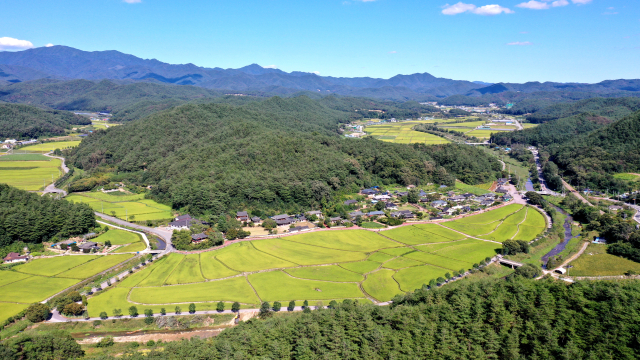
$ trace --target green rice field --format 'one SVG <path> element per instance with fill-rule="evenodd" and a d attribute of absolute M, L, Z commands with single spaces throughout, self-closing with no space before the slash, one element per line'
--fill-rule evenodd
<path fill-rule="evenodd" d="M 52 159 L 48 157 L 40 154 L 10 154 L 8 155 L 0 156 L 0 161 L 48 161 Z"/>
<path fill-rule="evenodd" d="M 83 280 L 115 266 L 133 257 L 134 255 L 122 254 L 105 256 L 93 255 L 79 255 L 59 256 L 48 258 L 35 259 L 7 270 L 0 270 L 0 321 L 4 321 L 7 317 L 15 315 L 33 303 L 42 301 L 78 283 Z"/>
<path fill-rule="evenodd" d="M 45 157 L 47 161 L 34 161 L 30 160 L 24 161 L 0 161 L 0 181 L 9 185 L 20 189 L 29 191 L 42 190 L 44 186 L 50 184 L 62 175 L 61 164 L 61 160 L 57 159 L 51 159 Z M 0 159 L 15 156 L 24 156 L 22 155 L 5 155 L 0 157 Z"/>
<path fill-rule="evenodd" d="M 86 203 L 96 211 L 110 215 L 115 214 L 118 218 L 131 221 L 134 215 L 134 221 L 156 220 L 173 219 L 173 212 L 169 206 L 160 204 L 152 200 L 144 199 L 144 194 L 129 194 L 118 192 L 111 193 L 93 192 L 85 192 L 83 193 L 74 193 L 64 198 L 70 201 Z"/>
<path fill-rule="evenodd" d="M 420 224 L 375 232 L 360 230 L 336 230 L 316 232 L 271 239 L 238 242 L 217 250 L 187 255 L 172 253 L 160 259 L 141 271 L 133 274 L 106 291 L 89 299 L 89 314 L 97 314 L 103 311 L 110 312 L 112 302 L 125 310 L 135 302 L 139 308 L 154 308 L 164 306 L 169 310 L 176 305 L 197 302 L 197 307 L 214 308 L 218 301 L 228 302 L 239 301 L 243 306 L 256 307 L 263 301 L 317 301 L 338 300 L 347 298 L 383 302 L 402 292 L 415 290 L 431 280 L 462 269 L 466 270 L 488 257 L 492 257 L 502 248 L 499 242 L 473 239 L 438 224 Z M 506 223 L 522 222 L 528 210 L 517 204 L 472 218 L 467 225 L 472 225 L 476 222 L 497 221 L 513 217 Z"/>
<path fill-rule="evenodd" d="M 39 144 L 31 145 L 16 150 L 20 152 L 24 151 L 29 152 L 46 153 L 52 151 L 56 149 L 65 149 L 75 147 L 79 145 L 81 141 L 79 140 L 73 140 L 69 141 L 49 142 Z"/>
<path fill-rule="evenodd" d="M 424 123 L 431 123 L 434 121 L 409 121 L 411 122 L 392 123 L 369 126 L 364 129 L 366 133 L 383 141 L 408 144 L 414 143 L 435 144 L 445 144 L 451 142 L 443 137 L 441 137 L 427 133 L 415 131 L 411 129 L 416 125 Z"/>

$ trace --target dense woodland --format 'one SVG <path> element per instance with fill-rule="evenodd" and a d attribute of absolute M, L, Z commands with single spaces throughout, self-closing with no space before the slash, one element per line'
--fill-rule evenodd
<path fill-rule="evenodd" d="M 163 350 L 144 353 L 132 350 L 124 354 L 123 359 L 244 359 L 253 358 L 276 359 L 559 359 L 637 359 L 640 355 L 640 344 L 637 335 L 640 330 L 640 282 L 580 282 L 572 284 L 551 280 L 534 281 L 517 276 L 505 280 L 459 281 L 434 290 L 421 289 L 395 299 L 392 306 L 358 305 L 348 301 L 328 309 L 250 320 L 209 339 L 164 343 Z"/>
<path fill-rule="evenodd" d="M 495 159 L 479 150 L 454 144 L 435 146 L 392 144 L 373 139 L 347 139 L 337 134 L 339 124 L 349 121 L 352 113 L 333 109 L 318 101 L 303 97 L 284 99 L 275 97 L 265 101 L 238 106 L 216 104 L 186 105 L 156 114 L 124 126 L 96 132 L 69 153 L 69 163 L 84 170 L 94 179 L 118 172 L 120 177 L 139 185 L 152 185 L 151 196 L 159 201 L 196 214 L 208 212 L 214 214 L 246 207 L 250 204 L 272 208 L 307 209 L 328 203 L 336 194 L 357 192 L 363 187 L 387 184 L 453 184 L 456 178 L 470 184 L 483 183 L 494 179 L 501 166 Z M 70 189 L 77 183 L 91 182 L 87 179 L 75 179 Z"/>
<path fill-rule="evenodd" d="M 0 137 L 3 141 L 5 138 L 26 139 L 37 138 L 43 136 L 47 136 L 66 135 L 65 130 L 70 130 L 73 125 L 86 125 L 91 124 L 90 120 L 85 117 L 79 116 L 66 111 L 41 109 L 33 106 L 17 104 L 4 103 L 0 102 Z"/>
<path fill-rule="evenodd" d="M 29 244 L 34 244 L 58 239 L 72 235 L 83 234 L 96 226 L 93 210 L 87 204 L 74 204 L 65 200 L 59 200 L 14 188 L 4 184 L 0 184 L 0 249 L 20 241 Z"/>

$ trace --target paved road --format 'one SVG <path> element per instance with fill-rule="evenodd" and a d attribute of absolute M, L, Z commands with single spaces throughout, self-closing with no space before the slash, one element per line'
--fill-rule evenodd
<path fill-rule="evenodd" d="M 565 179 L 562 179 L 563 186 L 569 191 L 573 193 L 576 197 L 584 203 L 590 206 L 594 206 L 587 200 L 577 191 L 570 185 L 563 180 Z"/>
<path fill-rule="evenodd" d="M 536 167 L 538 172 L 538 176 L 542 191 L 546 191 L 548 193 L 553 196 L 563 196 L 559 193 L 555 192 L 551 190 L 547 187 L 546 181 L 544 178 L 540 161 L 539 157 L 539 153 L 537 149 L 535 150 L 531 150 L 532 154 L 533 153 L 536 164 Z"/>
<path fill-rule="evenodd" d="M 55 182 L 46 187 L 42 195 L 49 193 L 58 193 L 63 195 L 61 196 L 66 196 L 67 194 L 66 190 L 59 189 L 55 187 Z M 66 166 L 64 158 L 51 155 L 51 153 L 47 153 L 43 155 L 51 158 L 60 159 L 62 162 L 61 167 L 64 173 L 65 174 L 69 172 L 69 168 Z"/>
<path fill-rule="evenodd" d="M 95 212 L 96 216 L 109 221 L 116 224 L 127 227 L 136 229 L 157 235 L 165 241 L 166 245 L 165 251 L 169 252 L 173 251 L 173 247 L 171 245 L 171 240 L 172 232 L 144 226 L 131 223 L 99 212 Z"/>

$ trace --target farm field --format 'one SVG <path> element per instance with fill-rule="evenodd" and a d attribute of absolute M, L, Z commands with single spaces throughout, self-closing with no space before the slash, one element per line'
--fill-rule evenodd
<path fill-rule="evenodd" d="M 450 141 L 442 137 L 422 132 L 412 130 L 413 126 L 423 123 L 433 123 L 433 121 L 426 120 L 428 121 L 415 121 L 368 126 L 363 130 L 367 133 L 383 141 L 408 144 L 413 143 L 436 144 L 445 144 L 450 142 Z"/>
<path fill-rule="evenodd" d="M 472 185 L 468 185 L 458 180 L 457 179 L 455 186 L 456 188 L 466 192 L 471 193 L 475 195 L 483 195 L 490 192 L 488 190 L 492 184 L 493 183 L 484 184 Z"/>
<path fill-rule="evenodd" d="M 39 144 L 31 145 L 19 149 L 16 151 L 22 151 L 42 153 L 46 153 L 52 151 L 56 149 L 65 149 L 75 147 L 79 145 L 81 141 L 79 140 L 74 140 L 70 141 L 48 142 Z"/>
<path fill-rule="evenodd" d="M 112 245 L 118 245 L 129 244 L 137 242 L 142 241 L 139 235 L 131 232 L 117 229 L 111 227 L 110 230 L 103 234 L 91 240 L 103 244 L 107 241 L 110 241 Z"/>
<path fill-rule="evenodd" d="M 0 271 L 0 321 L 4 321 L 8 317 L 16 314 L 32 303 L 42 301 L 78 283 L 83 280 L 110 268 L 131 258 L 133 255 L 110 255 L 106 256 L 90 255 L 76 255 L 72 256 L 60 256 L 49 258 L 36 259 L 24 264 L 19 265 L 7 270 Z"/>
<path fill-rule="evenodd" d="M 218 301 L 239 302 L 247 306 L 258 305 L 262 301 L 317 301 L 349 299 L 371 299 L 383 302 L 404 291 L 411 291 L 434 279 L 462 269 L 466 270 L 488 257 L 493 257 L 502 246 L 498 242 L 476 240 L 436 224 L 420 224 L 375 232 L 360 230 L 335 230 L 303 234 L 273 239 L 238 242 L 217 250 L 189 255 L 173 253 L 164 257 L 137 273 L 133 274 L 106 291 L 89 299 L 90 314 L 111 310 L 113 302 L 125 310 L 131 303 L 139 303 L 138 308 L 154 308 L 163 306 L 169 311 L 178 304 L 197 302 L 197 307 L 213 308 Z M 465 225 L 473 227 L 475 221 L 493 221 L 497 227 L 499 220 L 513 216 L 509 223 L 519 221 L 527 210 L 516 204 L 476 217 Z"/>
<path fill-rule="evenodd" d="M 385 228 L 385 225 L 379 223 L 373 222 L 365 222 L 360 225 L 361 228 L 374 229 L 380 229 Z"/>
<path fill-rule="evenodd" d="M 614 255 L 608 254 L 606 251 L 607 246 L 600 244 L 589 244 L 584 253 L 578 258 L 570 263 L 574 267 L 569 270 L 569 276 L 608 276 L 621 275 L 630 270 L 640 273 L 640 263 Z"/>
<path fill-rule="evenodd" d="M 521 123 L 522 126 L 526 129 L 537 127 L 540 124 L 525 123 Z"/>
<path fill-rule="evenodd" d="M 48 161 L 52 158 L 39 154 L 8 154 L 10 155 L 5 155 L 0 157 L 0 161 Z"/>
<path fill-rule="evenodd" d="M 614 175 L 614 178 L 623 180 L 630 181 L 640 180 L 640 175 L 633 173 L 618 173 Z"/>
<path fill-rule="evenodd" d="M 0 178 L 2 182 L 20 189 L 30 191 L 41 190 L 44 184 L 51 184 L 52 180 L 56 179 L 62 175 L 61 167 L 61 160 L 46 158 L 48 161 L 0 161 Z M 23 156 L 21 155 L 5 155 L 0 157 L 0 159 L 14 156 Z"/>
<path fill-rule="evenodd" d="M 158 220 L 169 219 L 173 218 L 173 213 L 170 207 L 148 199 L 143 199 L 144 195 L 140 194 L 133 194 L 113 195 L 113 193 L 91 192 L 75 193 L 64 198 L 70 201 L 86 203 L 96 211 L 111 215 L 115 214 L 116 217 L 127 220 L 132 220 L 133 215 L 135 221 Z"/>

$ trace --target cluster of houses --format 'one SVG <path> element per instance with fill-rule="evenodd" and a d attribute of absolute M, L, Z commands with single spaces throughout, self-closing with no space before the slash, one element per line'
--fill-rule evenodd
<path fill-rule="evenodd" d="M 173 231 L 174 230 L 190 230 L 192 225 L 197 224 L 209 225 L 207 222 L 197 219 L 187 214 L 176 217 L 173 221 L 169 223 L 169 229 Z M 205 233 L 199 233 L 197 234 L 192 234 L 191 236 L 192 242 L 197 244 L 209 238 Z"/>
<path fill-rule="evenodd" d="M 81 238 L 83 239 L 74 238 L 68 239 L 51 245 L 52 249 L 66 250 L 71 248 L 75 244 L 81 252 L 85 253 L 96 252 L 100 250 L 100 244 L 88 240 L 98 235 L 94 233 L 88 233 Z"/>
<path fill-rule="evenodd" d="M 37 139 L 25 140 L 20 141 L 13 139 L 6 139 L 2 144 L 1 148 L 4 149 L 12 149 L 17 146 L 29 145 L 37 143 Z"/>

